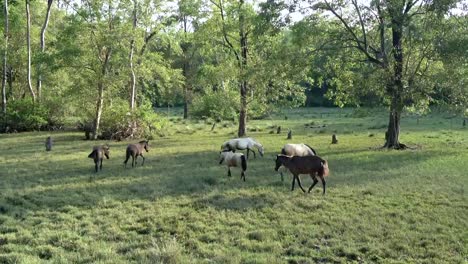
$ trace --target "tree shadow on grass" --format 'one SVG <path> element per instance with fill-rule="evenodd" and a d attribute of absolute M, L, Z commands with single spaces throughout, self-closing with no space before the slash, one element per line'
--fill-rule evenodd
<path fill-rule="evenodd" d="M 183 152 L 172 155 L 148 154 L 144 166 L 124 169 L 120 156 L 104 162 L 103 171 L 94 174 L 92 160 L 87 158 L 71 158 L 71 160 L 55 161 L 52 165 L 43 160 L 41 166 L 54 166 L 43 173 L 37 170 L 22 176 L 10 175 L 3 177 L 0 189 L 11 188 L 0 195 L 0 201 L 5 203 L 4 210 L 14 210 L 18 208 L 33 211 L 47 209 L 53 210 L 65 206 L 91 208 L 97 205 L 105 198 L 123 202 L 131 200 L 154 200 L 168 196 L 173 197 L 189 195 L 201 198 L 195 198 L 197 206 L 208 206 L 219 209 L 239 210 L 272 206 L 271 197 L 256 193 L 253 189 L 248 196 L 218 195 L 205 196 L 214 190 L 219 194 L 227 191 L 263 187 L 273 188 L 279 191 L 290 192 L 290 184 L 289 177 L 285 177 L 285 183 L 278 184 L 280 178 L 273 169 L 274 163 L 273 159 L 265 158 L 249 159 L 246 182 L 240 181 L 240 170 L 232 169 L 232 177 L 226 177 L 226 167 L 218 164 L 218 152 Z M 324 152 L 324 156 L 328 156 L 330 165 L 331 175 L 327 180 L 329 189 L 344 185 L 351 186 L 365 185 L 371 182 L 384 183 L 394 179 L 410 177 L 405 172 L 410 173 L 414 165 L 432 159 L 437 160 L 439 156 L 455 154 L 457 152 L 447 152 L 441 153 L 436 151 L 408 152 L 361 151 L 357 152 L 335 154 Z M 310 179 L 304 181 L 304 188 L 310 184 Z"/>

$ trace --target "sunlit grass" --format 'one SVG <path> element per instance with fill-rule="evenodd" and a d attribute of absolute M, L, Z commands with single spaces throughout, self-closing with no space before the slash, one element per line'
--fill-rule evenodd
<path fill-rule="evenodd" d="M 49 133 L 43 132 L 0 135 L 0 259 L 0 263 L 39 263 L 44 262 L 67 263 L 190 263 L 341 263 L 356 262 L 379 263 L 463 263 L 467 261 L 468 227 L 467 185 L 468 131 L 457 122 L 436 114 L 416 120 L 412 117 L 404 118 L 402 126 L 402 141 L 415 149 L 403 151 L 381 150 L 386 112 L 372 111 L 356 119 L 351 110 L 327 109 L 296 109 L 266 119 L 249 121 L 249 127 L 257 131 L 249 133 L 266 147 L 266 157 L 249 160 L 246 181 L 240 181 L 240 170 L 233 170 L 233 177 L 227 178 L 225 167 L 217 165 L 219 147 L 223 141 L 234 136 L 237 126 L 231 121 L 223 121 L 211 132 L 211 125 L 200 121 L 186 121 L 175 118 L 163 137 L 150 140 L 151 148 L 143 167 L 123 169 L 126 142 L 91 142 L 82 140 L 83 134 L 68 132 Z M 307 196 L 297 190 L 290 192 L 290 176 L 283 183 L 274 171 L 274 156 L 286 142 L 304 142 L 314 147 L 321 157 L 328 159 L 331 170 L 326 197 L 320 194 L 320 187 Z M 93 161 L 87 157 L 94 144 L 111 144 L 111 159 L 104 161 L 103 170 L 95 174 Z M 44 139 L 51 134 L 56 144 L 52 152 L 45 152 Z M 339 144 L 330 145 L 332 132 L 338 134 Z M 293 130 L 293 140 L 286 141 L 287 129 Z M 276 135 L 276 125 L 282 126 L 282 134 Z M 303 184 L 309 187 L 310 179 L 303 176 Z M 309 128 L 312 122 L 326 127 Z"/>

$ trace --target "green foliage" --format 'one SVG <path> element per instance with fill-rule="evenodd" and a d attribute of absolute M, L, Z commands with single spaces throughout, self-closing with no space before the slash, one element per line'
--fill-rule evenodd
<path fill-rule="evenodd" d="M 103 111 L 101 125 L 101 133 L 100 138 L 105 139 L 123 139 L 131 137 L 136 138 L 144 138 L 151 139 L 161 132 L 166 123 L 165 119 L 156 114 L 149 103 L 144 104 L 132 112 L 127 101 L 121 100 L 115 100 L 110 107 L 108 107 Z"/>
<path fill-rule="evenodd" d="M 236 91 L 224 90 L 219 90 L 217 91 L 209 91 L 202 95 L 195 97 L 193 101 L 193 107 L 192 112 L 193 116 L 201 118 L 202 117 L 207 117 L 215 119 L 222 119 L 226 120 L 228 119 L 233 120 L 237 115 L 236 109 L 238 109 L 239 101 L 239 96 Z"/>
<path fill-rule="evenodd" d="M 32 102 L 31 98 L 26 98 L 22 99 L 18 99 L 10 102 L 7 106 L 6 127 L 4 128 L 8 131 L 17 131 L 19 132 L 24 131 L 39 130 L 45 127 L 48 123 L 48 118 L 49 112 L 47 108 L 43 105 L 36 103 Z"/>

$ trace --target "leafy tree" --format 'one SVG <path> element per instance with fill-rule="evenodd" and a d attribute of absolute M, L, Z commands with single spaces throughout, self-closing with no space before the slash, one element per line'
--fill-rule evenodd
<path fill-rule="evenodd" d="M 315 4 L 315 8 L 329 12 L 337 19 L 332 22 L 341 24 L 341 34 L 331 34 L 331 38 L 336 45 L 340 44 L 343 52 L 352 49 L 358 53 L 350 53 L 350 57 L 357 56 L 360 61 L 354 62 L 351 68 L 358 71 L 343 71 L 351 75 L 358 72 L 368 72 L 368 76 L 377 76 L 369 69 L 374 69 L 383 81 L 379 92 L 382 96 L 384 101 L 390 105 L 390 112 L 385 147 L 398 149 L 407 147 L 400 142 L 400 124 L 401 114 L 405 106 L 413 105 L 415 96 L 422 94 L 417 85 L 418 77 L 422 75 L 429 69 L 431 56 L 433 47 L 432 38 L 419 35 L 424 41 L 416 41 L 413 29 L 420 28 L 429 29 L 437 24 L 450 7 L 454 7 L 455 1 L 393 0 L 377 0 L 366 3 L 361 3 L 356 0 L 346 1 L 330 1 L 324 0 Z M 354 80 L 353 76 L 348 76 L 347 80 Z M 423 29 L 418 32 L 423 34 Z"/>

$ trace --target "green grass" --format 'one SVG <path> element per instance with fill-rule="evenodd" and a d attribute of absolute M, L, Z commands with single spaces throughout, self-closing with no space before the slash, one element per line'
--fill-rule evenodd
<path fill-rule="evenodd" d="M 72 132 L 47 133 L 43 132 L 0 135 L 0 259 L 0 263 L 305 263 L 466 263 L 468 259 L 468 205 L 466 189 L 468 181 L 468 130 L 461 127 L 461 121 L 448 119 L 436 114 L 421 118 L 418 125 L 414 117 L 405 117 L 402 123 L 402 141 L 416 149 L 403 151 L 390 151 L 378 149 L 382 144 L 387 114 L 383 111 L 353 114 L 353 109 L 291 109 L 268 119 L 249 122 L 250 134 L 265 145 L 266 157 L 249 160 L 246 182 L 241 182 L 239 170 L 234 169 L 232 178 L 226 177 L 226 168 L 217 164 L 219 148 L 222 142 L 233 136 L 237 128 L 231 121 L 223 121 L 211 132 L 211 125 L 201 121 L 186 121 L 171 117 L 173 121 L 163 137 L 150 141 L 151 148 L 144 167 L 123 169 L 123 163 L 127 142 L 91 142 L 82 140 L 83 134 Z M 331 171 L 326 195 L 322 197 L 320 184 L 308 196 L 297 190 L 290 192 L 291 176 L 285 177 L 284 183 L 274 171 L 274 156 L 286 142 L 303 142 L 314 147 L 321 157 L 328 159 Z M 103 170 L 95 175 L 93 161 L 87 157 L 94 144 L 111 144 L 111 159 L 104 161 Z M 47 135 L 53 135 L 55 145 L 52 152 L 45 152 L 43 143 Z M 337 133 L 339 145 L 330 145 L 332 133 Z M 293 140 L 286 141 L 287 129 L 293 130 Z M 312 180 L 303 176 L 303 184 L 308 187 Z M 276 125 L 283 127 L 281 136 L 276 134 Z M 310 123 L 327 126 L 320 128 L 310 128 Z"/>

